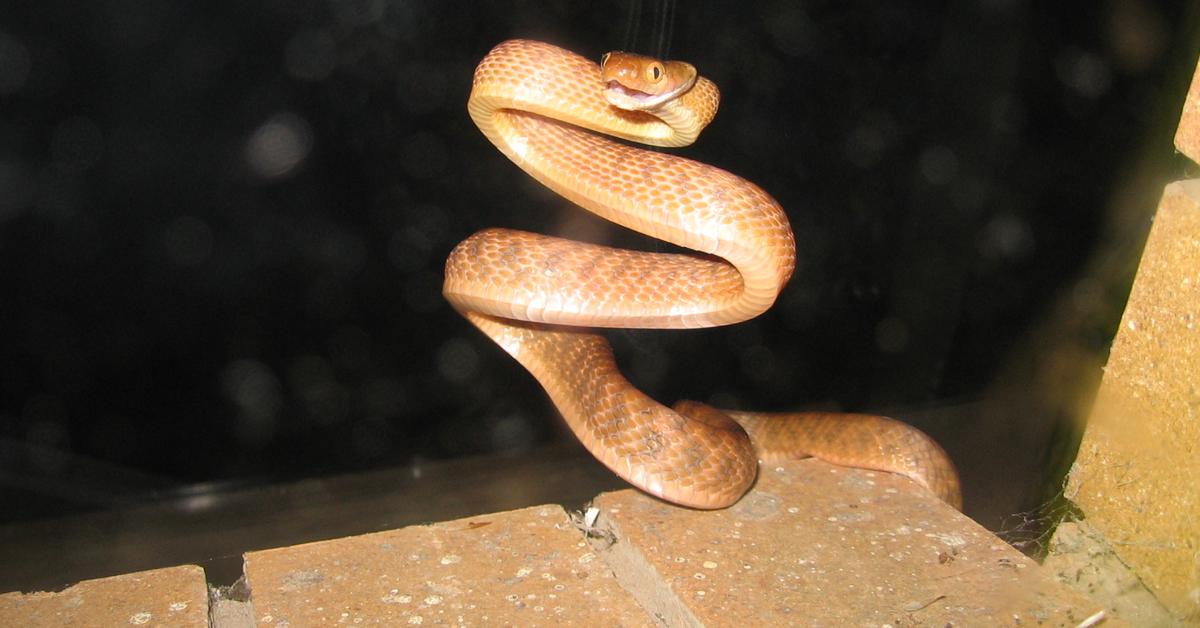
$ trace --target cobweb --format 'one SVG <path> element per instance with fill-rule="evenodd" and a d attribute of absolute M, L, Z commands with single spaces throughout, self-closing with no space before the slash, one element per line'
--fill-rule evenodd
<path fill-rule="evenodd" d="M 1082 511 L 1069 500 L 1061 489 L 1050 498 L 1034 509 L 1004 516 L 995 534 L 1006 542 L 1031 558 L 1042 561 L 1050 550 L 1050 542 L 1057 527 L 1064 522 L 1081 521 L 1084 517 Z"/>

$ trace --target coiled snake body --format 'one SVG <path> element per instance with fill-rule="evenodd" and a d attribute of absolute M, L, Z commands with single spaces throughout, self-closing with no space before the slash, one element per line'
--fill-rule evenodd
<path fill-rule="evenodd" d="M 889 471 L 911 477 L 957 508 L 961 503 L 956 472 L 943 450 L 922 432 L 889 418 L 871 415 L 816 413 L 766 414 L 719 410 L 688 400 L 667 409 L 636 389 L 618 372 L 608 342 L 585 327 L 684 328 L 732 324 L 752 318 L 769 308 L 792 273 L 795 257 L 793 236 L 784 211 L 767 193 L 751 183 L 712 166 L 615 142 L 590 131 L 661 147 L 690 145 L 716 113 L 719 90 L 687 63 L 609 52 L 599 66 L 573 53 L 539 41 L 513 40 L 500 43 L 478 64 L 467 109 L 485 136 L 529 175 L 571 201 L 611 221 L 706 255 L 635 252 L 506 229 L 486 229 L 459 243 L 447 260 L 443 293 L 457 310 L 527 368 L 540 382 L 575 434 L 600 461 L 632 485 L 669 501 L 696 508 L 723 508 L 736 502 L 754 482 L 760 458 L 765 461 L 813 456 L 838 464 Z"/>

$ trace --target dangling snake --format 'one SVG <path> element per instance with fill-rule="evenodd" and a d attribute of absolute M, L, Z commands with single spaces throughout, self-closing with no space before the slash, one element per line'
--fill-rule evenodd
<path fill-rule="evenodd" d="M 767 414 L 720 410 L 685 400 L 669 410 L 635 388 L 618 371 L 608 341 L 585 327 L 690 328 L 733 324 L 755 317 L 771 306 L 794 270 L 795 243 L 785 212 L 771 196 L 748 181 L 709 165 L 616 142 L 596 133 L 656 146 L 673 147 L 690 145 L 717 112 L 719 90 L 690 64 L 616 52 L 604 55 L 599 66 L 576 54 L 545 43 L 515 39 L 497 45 L 476 67 L 468 112 L 485 136 L 530 176 L 576 204 L 617 224 L 694 251 L 702 255 L 636 252 L 507 229 L 485 229 L 455 247 L 446 264 L 444 295 L 457 310 L 536 376 L 579 440 L 605 465 L 632 485 L 663 499 L 693 508 L 718 509 L 735 503 L 755 481 L 759 462 L 813 456 L 836 464 L 894 472 L 908 476 L 956 508 L 962 506 L 957 475 L 946 453 L 924 433 L 892 419 L 870 415 L 818 413 Z"/>

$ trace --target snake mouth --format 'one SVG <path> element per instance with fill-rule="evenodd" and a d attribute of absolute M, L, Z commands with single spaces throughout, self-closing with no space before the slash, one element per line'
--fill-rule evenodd
<path fill-rule="evenodd" d="M 609 103 L 621 109 L 634 110 L 643 110 L 652 108 L 674 97 L 676 93 L 670 92 L 663 94 L 652 94 L 629 87 L 616 80 L 610 80 L 605 85 L 604 94 Z"/>
<path fill-rule="evenodd" d="M 606 89 L 612 91 L 637 99 L 646 99 L 651 97 L 651 94 L 632 88 L 626 86 L 616 80 L 609 80 L 606 85 Z"/>

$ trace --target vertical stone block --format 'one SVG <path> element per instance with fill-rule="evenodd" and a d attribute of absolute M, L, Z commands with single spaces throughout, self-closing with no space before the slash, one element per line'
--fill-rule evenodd
<path fill-rule="evenodd" d="M 1176 148 L 1195 162 L 1200 163 L 1200 64 L 1198 64 L 1185 101 L 1175 139 Z"/>
<path fill-rule="evenodd" d="M 1087 522 L 1098 531 L 1163 604 L 1179 618 L 1200 621 L 1200 375 L 1200 179 L 1170 183 L 1165 189 L 1110 356 L 1092 415 L 1068 483 L 1067 496 L 1083 509 Z"/>

